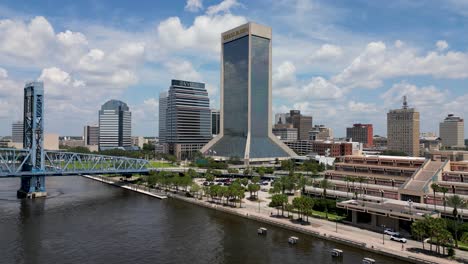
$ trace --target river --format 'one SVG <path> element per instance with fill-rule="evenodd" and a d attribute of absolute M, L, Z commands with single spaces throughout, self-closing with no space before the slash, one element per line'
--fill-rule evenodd
<path fill-rule="evenodd" d="M 16 191 L 19 186 L 19 178 L 0 179 L 0 263 L 44 264 L 49 263 L 65 264 L 70 263 L 130 263 L 134 264 L 145 263 L 203 264 L 212 263 L 315 263 L 319 264 L 336 263 L 360 264 L 363 257 L 372 257 L 379 263 L 398 264 L 404 262 L 333 243 L 213 210 L 200 207 L 173 199 L 161 200 L 87 179 L 78 177 L 47 177 L 46 182 L 49 196 L 45 199 L 25 200 L 16 199 Z M 344 258 L 333 260 L 328 251 L 334 248 L 344 249 Z M 297 245 L 291 246 L 287 243 L 287 238 L 293 234 L 301 239 Z M 256 231 L 259 226 L 265 226 L 269 229 L 267 236 L 258 236 Z"/>

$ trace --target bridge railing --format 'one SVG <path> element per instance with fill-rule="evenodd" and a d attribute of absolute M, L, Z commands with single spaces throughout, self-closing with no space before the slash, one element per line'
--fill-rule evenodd
<path fill-rule="evenodd" d="M 70 152 L 56 151 L 45 151 L 44 156 L 44 171 L 31 173 L 23 168 L 24 165 L 30 154 L 29 150 L 4 149 L 0 149 L 0 176 L 17 176 L 34 174 L 53 175 L 80 174 L 87 173 L 92 174 L 103 173 L 101 174 L 114 173 L 136 173 L 148 171 L 148 161 L 143 159 L 139 159 L 116 156 L 74 153 Z"/>

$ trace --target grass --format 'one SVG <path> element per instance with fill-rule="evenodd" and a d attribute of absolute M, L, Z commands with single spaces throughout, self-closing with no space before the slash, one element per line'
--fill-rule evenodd
<path fill-rule="evenodd" d="M 330 212 L 328 214 L 328 220 L 336 221 L 340 221 L 346 218 Z M 313 216 L 317 216 L 321 218 L 326 218 L 326 213 L 324 212 L 312 210 L 312 214 Z"/>
<path fill-rule="evenodd" d="M 149 163 L 149 167 L 154 168 L 159 168 L 172 167 L 176 167 L 173 164 L 165 162 L 151 161 Z"/>
<path fill-rule="evenodd" d="M 463 241 L 458 241 L 458 245 L 460 250 L 467 251 L 468 251 L 468 243 L 462 242 Z"/>

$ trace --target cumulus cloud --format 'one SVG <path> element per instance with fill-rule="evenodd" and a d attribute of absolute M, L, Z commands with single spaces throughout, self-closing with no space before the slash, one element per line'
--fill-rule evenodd
<path fill-rule="evenodd" d="M 384 80 L 390 78 L 408 76 L 431 76 L 435 78 L 456 79 L 468 78 L 468 71 L 465 70 L 468 68 L 468 53 L 449 51 L 445 53 L 431 51 L 421 57 L 414 49 L 401 47 L 397 50 L 389 48 L 382 42 L 371 42 L 359 56 L 353 60 L 353 62 L 340 73 L 333 77 L 333 82 L 346 88 L 376 88 L 382 86 Z"/>
<path fill-rule="evenodd" d="M 341 47 L 334 45 L 328 44 L 324 44 L 312 55 L 312 59 L 315 60 L 326 60 L 335 59 L 341 56 L 343 52 L 342 51 Z"/>
<path fill-rule="evenodd" d="M 184 60 L 172 60 L 174 61 L 169 61 L 165 63 L 165 67 L 167 68 L 173 79 L 178 79 L 190 81 L 202 81 L 201 78 L 200 74 L 196 71 L 191 63 L 191 62 Z"/>
<path fill-rule="evenodd" d="M 196 12 L 202 9 L 203 7 L 203 5 L 202 0 L 187 0 L 185 7 L 185 10 L 192 12 Z"/>
<path fill-rule="evenodd" d="M 225 12 L 229 12 L 230 10 L 231 9 L 235 7 L 241 6 L 241 4 L 236 0 L 225 0 L 220 3 L 216 5 L 210 6 L 208 8 L 206 13 L 209 15 L 213 15 L 219 13 Z"/>
<path fill-rule="evenodd" d="M 448 43 L 444 40 L 440 40 L 436 42 L 436 46 L 439 51 L 442 51 L 448 48 L 449 47 Z"/>
<path fill-rule="evenodd" d="M 157 28 L 158 43 L 162 49 L 169 51 L 174 50 L 189 50 L 194 53 L 194 51 L 201 51 L 215 53 L 220 52 L 220 34 L 227 30 L 240 25 L 247 21 L 244 17 L 234 15 L 227 13 L 228 14 L 208 16 L 206 15 L 196 17 L 192 25 L 187 27 L 182 24 L 179 17 L 172 17 L 165 20 L 160 23 Z"/>

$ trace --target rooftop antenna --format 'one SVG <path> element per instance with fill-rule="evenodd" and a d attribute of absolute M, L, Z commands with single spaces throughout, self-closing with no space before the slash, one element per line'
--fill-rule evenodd
<path fill-rule="evenodd" d="M 405 96 L 407 95 L 403 96 L 403 109 L 408 109 L 407 96 Z"/>

